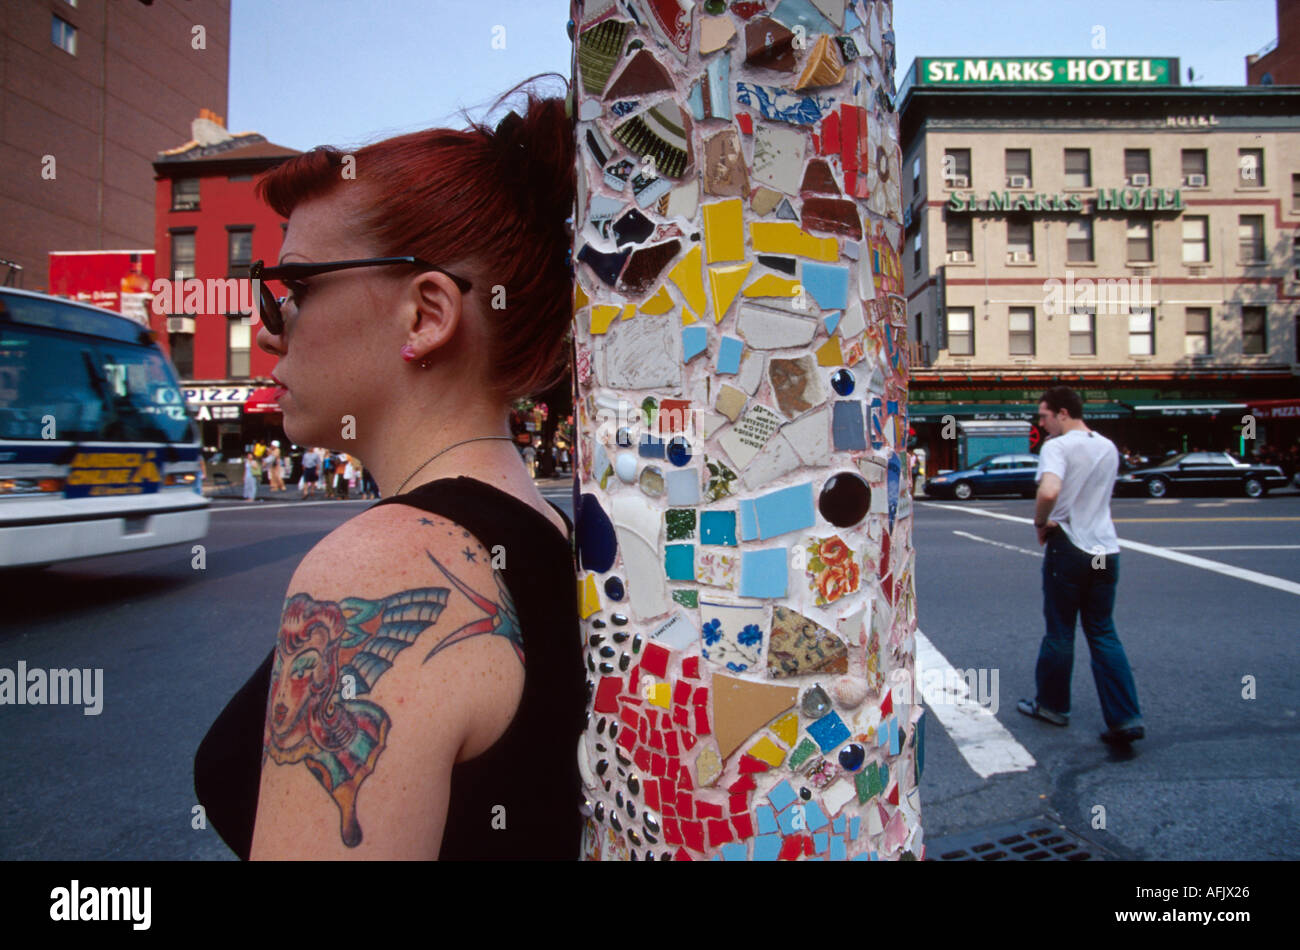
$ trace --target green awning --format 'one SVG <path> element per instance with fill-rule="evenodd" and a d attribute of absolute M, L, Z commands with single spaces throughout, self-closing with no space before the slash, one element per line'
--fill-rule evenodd
<path fill-rule="evenodd" d="M 1244 412 L 1248 409 L 1245 403 L 1216 400 L 1170 400 L 1166 401 L 1134 405 L 1133 408 L 1138 416 L 1144 418 L 1190 416 L 1213 416 L 1223 412 Z"/>
<path fill-rule="evenodd" d="M 1014 420 L 1037 421 L 1038 405 L 1025 403 L 1004 403 L 968 404 L 921 404 L 909 405 L 908 414 L 910 420 L 919 422 L 934 421 L 948 414 L 957 419 L 982 420 Z M 1084 403 L 1084 419 L 1111 419 L 1130 418 L 1133 413 L 1129 407 L 1117 402 Z"/>

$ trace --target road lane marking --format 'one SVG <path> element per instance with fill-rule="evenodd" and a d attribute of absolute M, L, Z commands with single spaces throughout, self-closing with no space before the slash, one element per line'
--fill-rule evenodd
<path fill-rule="evenodd" d="M 1028 549 L 985 538 L 962 531 L 954 530 L 954 534 L 960 536 L 979 541 L 996 546 L 1027 554 L 1036 557 L 1042 557 L 1042 552 Z"/>
<path fill-rule="evenodd" d="M 1148 544 L 1120 539 L 1119 543 L 1121 547 L 1232 577 L 1300 596 L 1300 583 L 1223 563 Z M 1032 526 L 1032 519 L 989 511 L 981 508 L 923 502 L 917 503 L 929 507 L 945 509 L 1024 524 Z"/>
<path fill-rule="evenodd" d="M 1145 503 L 1148 505 L 1178 505 L 1182 501 L 1179 499 L 1147 499 Z"/>
<path fill-rule="evenodd" d="M 1204 517 L 1137 518 L 1113 518 L 1113 523 L 1171 523 L 1194 522 L 1265 522 L 1300 521 L 1300 516 L 1261 516 L 1257 517 L 1247 516 L 1208 516 Z"/>
<path fill-rule="evenodd" d="M 1240 550 L 1300 550 L 1300 545 L 1230 545 L 1208 546 L 1169 546 L 1167 550 L 1182 551 Z"/>
<path fill-rule="evenodd" d="M 999 721 L 989 709 L 969 698 L 969 689 L 961 675 L 918 628 L 915 632 L 917 686 L 921 689 L 925 679 L 942 676 L 941 682 L 956 688 L 956 701 L 928 704 L 927 708 L 936 716 L 970 767 L 983 779 L 995 774 L 1026 771 L 1036 765 L 1035 759 Z"/>

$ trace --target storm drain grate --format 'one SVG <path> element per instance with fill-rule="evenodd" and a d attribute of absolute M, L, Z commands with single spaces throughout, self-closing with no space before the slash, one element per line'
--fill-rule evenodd
<path fill-rule="evenodd" d="M 926 842 L 927 860 L 938 861 L 1093 861 L 1114 859 L 1111 854 L 1045 817 L 1038 817 L 932 840 Z"/>

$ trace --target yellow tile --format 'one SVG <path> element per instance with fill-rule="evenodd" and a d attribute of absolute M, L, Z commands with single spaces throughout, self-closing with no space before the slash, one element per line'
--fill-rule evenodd
<path fill-rule="evenodd" d="M 636 314 L 637 309 L 635 304 L 628 304 L 624 306 L 621 318 L 624 321 L 632 319 Z"/>
<path fill-rule="evenodd" d="M 838 260 L 838 241 L 833 237 L 817 238 L 803 231 L 796 223 L 787 221 L 771 222 L 755 221 L 750 224 L 751 239 L 755 252 L 793 254 L 821 261 L 832 262 Z"/>
<path fill-rule="evenodd" d="M 672 691 L 671 686 L 667 683 L 656 683 L 647 698 L 651 704 L 667 709 L 671 707 L 671 697 Z"/>
<path fill-rule="evenodd" d="M 743 294 L 747 297 L 791 297 L 796 296 L 800 281 L 790 278 L 784 278 L 771 274 L 765 274 L 743 289 Z"/>
<path fill-rule="evenodd" d="M 816 350 L 817 364 L 824 367 L 841 366 L 845 362 L 841 349 L 839 337 L 831 337 L 828 341 Z"/>
<path fill-rule="evenodd" d="M 708 267 L 710 286 L 712 293 L 715 318 L 715 324 L 721 321 L 735 298 L 752 267 L 752 261 L 737 265 L 712 266 Z"/>
<path fill-rule="evenodd" d="M 777 720 L 772 726 L 772 730 L 785 745 L 790 747 L 794 747 L 798 734 L 798 713 L 792 712 Z"/>
<path fill-rule="evenodd" d="M 596 583 L 595 574 L 588 573 L 584 580 L 578 582 L 579 605 L 581 618 L 585 619 L 601 609 Z"/>
<path fill-rule="evenodd" d="M 606 333 L 610 325 L 620 313 L 621 308 L 611 305 L 594 305 L 591 310 L 591 334 L 596 335 Z"/>
<path fill-rule="evenodd" d="M 779 767 L 785 759 L 785 752 L 774 742 L 769 737 L 765 736 L 747 750 L 749 755 L 764 762 L 773 767 Z"/>
<path fill-rule="evenodd" d="M 701 262 L 702 252 L 699 244 L 695 244 L 687 255 L 673 267 L 668 276 L 679 289 L 692 309 L 697 313 L 703 313 L 707 304 L 701 272 Z"/>
<path fill-rule="evenodd" d="M 661 315 L 669 311 L 674 305 L 671 296 L 668 292 L 666 285 L 662 285 L 658 292 L 640 306 L 641 312 L 651 315 Z"/>
<path fill-rule="evenodd" d="M 727 416 L 733 423 L 738 418 L 747 398 L 747 394 L 742 390 L 726 384 L 719 385 L 718 395 L 715 402 L 715 409 Z"/>
<path fill-rule="evenodd" d="M 682 325 L 687 326 L 698 322 L 698 317 L 693 313 L 691 311 L 689 307 L 682 307 Z"/>
<path fill-rule="evenodd" d="M 575 292 L 574 313 L 587 306 L 590 301 L 587 295 L 581 285 L 575 281 Z"/>
<path fill-rule="evenodd" d="M 743 201 L 739 198 L 705 204 L 703 208 L 704 240 L 707 252 L 707 263 L 744 259 Z"/>

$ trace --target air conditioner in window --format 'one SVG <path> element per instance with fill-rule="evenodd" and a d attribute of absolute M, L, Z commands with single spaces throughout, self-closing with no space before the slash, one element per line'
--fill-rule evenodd
<path fill-rule="evenodd" d="M 1028 251 L 1013 251 L 1008 254 L 1009 261 L 1013 263 L 1029 263 L 1033 261 L 1032 253 Z"/>
<path fill-rule="evenodd" d="M 1147 187 L 1150 183 L 1150 178 L 1149 174 L 1141 173 L 1130 175 L 1129 180 L 1129 184 L 1136 187 Z"/>
<path fill-rule="evenodd" d="M 1188 174 L 1185 179 L 1185 184 L 1189 187 L 1205 187 L 1207 180 L 1205 174 Z"/>
<path fill-rule="evenodd" d="M 946 179 L 947 186 L 953 188 L 965 188 L 969 187 L 969 177 L 961 175 L 953 175 Z"/>
<path fill-rule="evenodd" d="M 1009 188 L 1024 189 L 1029 187 L 1029 180 L 1028 176 L 1022 175 L 1011 175 L 1007 177 L 1007 185 Z"/>
<path fill-rule="evenodd" d="M 1188 265 L 1188 273 L 1193 276 L 1203 276 L 1209 273 L 1210 267 L 1209 263 L 1195 263 Z"/>
<path fill-rule="evenodd" d="M 971 256 L 970 251 L 960 250 L 954 250 L 947 253 L 949 261 L 957 263 L 965 263 L 970 262 Z"/>
<path fill-rule="evenodd" d="M 192 317 L 185 317 L 169 316 L 167 319 L 167 333 L 190 334 L 195 334 L 195 319 Z"/>

